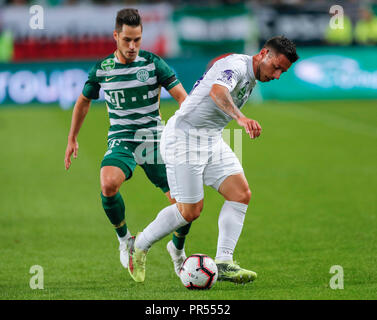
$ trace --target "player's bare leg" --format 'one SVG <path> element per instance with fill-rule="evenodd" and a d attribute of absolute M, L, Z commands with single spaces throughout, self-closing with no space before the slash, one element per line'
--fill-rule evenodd
<path fill-rule="evenodd" d="M 120 260 L 124 268 L 128 268 L 128 254 L 127 239 L 132 236 L 127 227 L 125 220 L 125 206 L 122 197 L 119 192 L 119 189 L 126 177 L 124 173 L 120 168 L 113 166 L 105 166 L 101 168 L 100 176 L 101 184 L 101 194 L 102 204 L 108 218 L 115 228 L 119 242 Z"/>
<path fill-rule="evenodd" d="M 226 200 L 221 210 L 219 217 L 219 233 L 216 258 L 215 261 L 218 267 L 219 273 L 218 280 L 223 281 L 230 281 L 238 283 L 245 283 L 255 280 L 257 276 L 255 272 L 241 268 L 238 264 L 233 261 L 233 253 L 242 230 L 244 220 L 248 205 L 251 198 L 251 192 L 248 184 L 243 172 L 226 178 L 220 186 L 218 191 Z"/>
<path fill-rule="evenodd" d="M 175 199 L 171 197 L 170 191 L 167 191 L 165 194 L 171 204 L 172 204 L 176 203 L 176 200 Z"/>
<path fill-rule="evenodd" d="M 248 205 L 251 199 L 251 192 L 246 178 L 243 173 L 239 173 L 241 174 L 232 175 L 226 178 L 220 186 L 218 192 L 223 196 L 225 200 L 237 202 L 242 203 Z"/>
<path fill-rule="evenodd" d="M 126 178 L 124 173 L 120 168 L 113 166 L 105 166 L 101 168 L 100 174 L 101 190 L 103 195 L 107 197 L 111 197 L 113 196 L 118 192 L 121 185 L 124 181 Z"/>

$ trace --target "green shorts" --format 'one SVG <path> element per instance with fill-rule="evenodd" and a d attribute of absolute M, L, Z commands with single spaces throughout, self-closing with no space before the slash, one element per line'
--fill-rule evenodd
<path fill-rule="evenodd" d="M 130 179 L 137 165 L 141 166 L 145 172 L 148 178 L 155 186 L 159 188 L 165 193 L 169 191 L 165 165 L 162 160 L 160 155 L 158 142 L 145 142 L 121 141 L 116 139 L 109 141 L 107 150 L 101 163 L 101 168 L 105 166 L 112 166 L 119 167 L 124 173 L 126 177 L 126 180 Z"/>

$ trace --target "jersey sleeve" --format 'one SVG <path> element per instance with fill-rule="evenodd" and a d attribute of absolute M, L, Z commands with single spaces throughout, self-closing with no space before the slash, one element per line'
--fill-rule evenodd
<path fill-rule="evenodd" d="M 161 58 L 157 56 L 156 55 L 154 61 L 156 69 L 157 82 L 163 86 L 166 90 L 170 90 L 171 89 L 180 83 L 171 67 Z"/>
<path fill-rule="evenodd" d="M 237 64 L 226 63 L 225 61 L 218 61 L 218 65 L 216 67 L 216 71 L 214 84 L 218 84 L 226 87 L 231 93 L 236 86 L 242 77 L 242 71 L 237 66 Z"/>
<path fill-rule="evenodd" d="M 90 71 L 88 76 L 88 80 L 85 82 L 84 87 L 82 93 L 86 98 L 91 99 L 98 99 L 99 97 L 100 86 L 99 81 L 96 75 L 97 68 L 96 64 Z"/>

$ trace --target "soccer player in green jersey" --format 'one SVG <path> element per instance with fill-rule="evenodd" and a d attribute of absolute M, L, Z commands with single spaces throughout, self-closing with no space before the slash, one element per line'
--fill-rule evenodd
<path fill-rule="evenodd" d="M 123 9 L 117 13 L 115 29 L 113 35 L 117 45 L 117 50 L 103 60 L 98 62 L 91 70 L 82 93 L 77 99 L 73 112 L 72 119 L 65 156 L 65 167 L 67 171 L 71 164 L 71 156 L 77 157 L 78 147 L 77 137 L 93 98 L 98 100 L 100 88 L 103 88 L 110 121 L 110 126 L 108 134 L 108 149 L 102 161 L 100 175 L 102 204 L 108 218 L 115 228 L 120 245 L 120 260 L 124 268 L 128 268 L 128 259 L 127 240 L 131 235 L 125 220 L 125 205 L 119 190 L 124 181 L 130 179 L 137 164 L 143 168 L 149 180 L 163 191 L 172 204 L 176 201 L 171 198 L 167 179 L 165 165 L 160 161 L 159 148 L 159 137 L 162 129 L 159 105 L 160 89 L 162 85 L 180 105 L 186 97 L 187 93 L 169 66 L 157 55 L 140 49 L 142 37 L 142 21 L 137 9 Z M 169 254 L 176 252 L 176 257 L 183 259 L 182 255 L 185 238 L 190 226 L 177 229 L 169 246 Z M 180 266 L 183 261 L 176 261 L 172 258 L 176 267 Z"/>

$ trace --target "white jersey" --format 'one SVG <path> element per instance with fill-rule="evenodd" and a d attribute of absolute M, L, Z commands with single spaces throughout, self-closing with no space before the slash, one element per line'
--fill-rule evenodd
<path fill-rule="evenodd" d="M 222 138 L 222 132 L 224 128 L 232 119 L 215 104 L 209 94 L 213 85 L 218 84 L 227 87 L 235 104 L 240 109 L 246 102 L 255 84 L 255 78 L 252 65 L 253 58 L 247 55 L 233 54 L 217 61 L 196 83 L 192 91 L 182 104 L 179 110 L 169 120 L 161 136 L 160 151 L 163 160 L 166 166 L 166 170 L 171 196 L 181 203 L 198 203 L 204 196 L 203 183 L 218 190 L 227 177 L 237 174 L 241 174 L 243 170 L 239 160 L 229 146 Z"/>
<path fill-rule="evenodd" d="M 216 135 L 221 133 L 224 127 L 233 119 L 220 109 L 209 95 L 213 85 L 218 84 L 228 88 L 234 103 L 240 110 L 248 99 L 256 82 L 253 70 L 253 57 L 241 54 L 233 54 L 217 61 L 195 84 L 193 89 L 183 102 L 180 108 L 169 121 L 175 123 L 174 127 L 186 131 L 192 129 L 206 129 Z"/>

